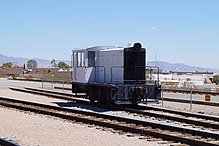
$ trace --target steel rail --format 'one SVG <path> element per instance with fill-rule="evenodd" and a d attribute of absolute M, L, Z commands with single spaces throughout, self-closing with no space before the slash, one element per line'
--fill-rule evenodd
<path fill-rule="evenodd" d="M 200 121 L 189 119 L 184 118 L 180 117 L 171 116 L 163 114 L 153 113 L 149 111 L 141 111 L 129 108 L 125 108 L 124 110 L 128 112 L 135 113 L 143 115 L 150 116 L 158 118 L 166 119 L 175 121 L 189 124 L 193 124 L 197 126 L 201 126 L 215 129 L 219 129 L 219 124 L 212 123 Z"/>
<path fill-rule="evenodd" d="M 86 98 L 87 96 L 88 95 L 82 94 L 79 95 L 78 93 L 77 95 L 72 93 L 62 92 L 60 92 L 49 90 L 40 89 L 34 88 L 25 87 L 25 89 L 32 90 L 33 91 L 37 91 L 47 93 L 51 93 L 57 95 L 55 94 L 62 95 L 72 97 L 82 97 Z M 13 87 L 10 87 L 11 90 Z M 71 97 L 70 99 L 72 99 Z"/>
<path fill-rule="evenodd" d="M 188 117 L 194 117 L 203 119 L 208 120 L 212 120 L 218 122 L 219 122 L 219 117 L 215 116 L 211 116 L 200 114 L 196 114 L 188 112 L 184 112 L 173 110 L 166 109 L 162 108 L 146 106 L 137 105 L 139 106 L 132 107 L 135 108 L 143 110 L 151 109 L 151 110 L 167 112 L 180 115 Z M 74 96 L 76 96 L 71 93 L 66 93 L 53 91 L 49 90 L 45 90 L 33 88 L 24 88 L 27 89 L 34 91 L 37 90 L 35 91 L 40 91 L 44 92 L 57 94 L 60 95 L 65 95 L 65 94 Z M 118 110 L 118 107 L 120 110 L 124 110 L 123 108 L 125 107 L 120 108 L 120 106 L 116 106 L 115 108 L 114 106 L 115 110 Z M 73 100 L 75 100 L 79 101 L 80 100 L 70 98 Z M 128 109 L 131 113 L 131 109 L 129 108 Z M 82 101 L 82 103 L 85 103 L 85 101 Z M 133 111 L 134 112 L 136 112 L 134 108 Z M 143 111 L 142 114 L 144 114 Z M 106 107 L 105 105 L 104 107 Z M 107 107 L 109 107 L 108 105 Z"/>
<path fill-rule="evenodd" d="M 215 102 L 208 102 L 193 100 L 192 103 L 195 104 L 201 105 L 214 106 L 219 107 L 219 103 Z M 190 94 L 191 92 L 191 90 L 179 89 L 168 89 L 164 88 L 163 90 L 166 92 L 173 92 L 186 93 Z M 163 98 L 165 102 L 166 101 L 176 102 L 185 103 L 189 103 L 192 101 L 188 100 L 180 99 L 167 98 Z M 197 94 L 204 94 L 219 95 L 219 92 L 202 91 L 199 91 L 193 90 L 192 93 Z M 57 87 L 53 87 L 56 89 L 71 90 L 71 88 L 65 88 Z"/>
<path fill-rule="evenodd" d="M 22 88 L 9 87 L 9 89 L 16 91 L 18 91 L 23 92 L 36 94 L 46 96 L 53 96 L 51 97 L 67 100 L 74 100 L 73 97 L 73 96 L 76 97 L 84 97 L 84 95 L 75 95 L 67 93 L 63 93 L 62 91 L 63 95 L 61 96 L 59 95 L 61 95 L 59 91 L 59 93 L 54 91 L 44 90 L 32 88 L 31 90 L 31 88 L 27 88 L 27 90 Z"/>
<path fill-rule="evenodd" d="M 192 104 L 205 105 L 210 106 L 214 106 L 219 107 L 219 103 L 217 102 L 206 102 L 202 101 L 192 100 Z M 174 98 L 163 98 L 164 101 L 176 102 L 185 103 L 191 103 L 191 101 L 189 100 Z"/>
<path fill-rule="evenodd" d="M 153 117 L 166 119 L 189 124 L 193 124 L 197 126 L 209 127 L 210 128 L 219 129 L 219 124 L 217 123 L 212 123 L 200 121 L 189 119 L 174 116 L 170 116 L 162 114 L 152 113 L 148 111 L 144 110 L 151 107 L 143 106 L 140 108 L 143 110 L 139 110 L 131 108 L 116 106 L 106 106 L 98 104 L 92 103 L 85 101 L 74 99 L 67 97 L 60 96 L 61 99 L 73 100 L 77 102 L 77 103 L 88 104 L 95 106 L 99 106 L 113 110 L 117 110 L 124 111 L 132 113 L 135 113 L 147 116 L 151 116 Z M 176 111 L 172 110 L 166 110 L 166 112 L 182 115 L 186 117 L 192 117 L 201 118 L 207 120 L 209 120 L 210 119 L 208 118 L 212 116 L 205 116 L 202 115 L 189 113 Z M 24 88 L 30 90 L 34 93 L 40 94 L 43 95 L 41 92 L 47 93 L 45 95 L 50 96 L 52 95 L 48 93 L 51 93 L 56 94 L 51 96 L 59 97 L 57 94 L 61 95 L 62 93 L 54 91 L 31 88 Z M 22 91 L 29 92 L 29 91 L 21 89 L 17 89 L 19 90 Z M 152 110 L 158 111 L 157 108 L 152 108 Z M 219 118 L 213 117 L 217 121 L 219 121 Z M 15 90 L 16 90 L 16 88 L 10 88 Z M 35 92 L 35 90 L 38 91 L 40 92 Z M 161 110 L 160 108 L 159 110 Z"/>
<path fill-rule="evenodd" d="M 17 144 L 8 140 L 1 138 L 0 139 L 0 146 L 19 146 L 19 144 Z"/>
<path fill-rule="evenodd" d="M 180 131 L 189 132 L 187 133 L 192 133 L 196 134 L 200 136 L 207 135 L 213 137 L 211 138 L 215 138 L 219 140 L 219 134 L 209 133 L 205 134 L 207 133 L 205 132 L 194 130 L 177 127 L 166 125 L 159 124 L 152 122 L 141 121 L 137 120 L 124 118 L 113 116 L 101 114 L 99 114 L 98 117 L 106 118 L 108 119 L 122 121 L 136 123 L 141 124 L 139 125 L 151 126 L 155 128 L 159 128 L 158 127 L 162 129 L 165 128 L 166 130 L 170 130 L 173 129 L 180 132 Z M 13 102 L 15 102 L 14 101 L 18 103 L 30 105 L 35 106 L 52 109 L 55 110 L 66 112 L 70 112 L 87 115 L 88 116 L 97 116 L 97 114 L 92 112 L 88 112 L 77 110 L 72 109 L 62 108 L 55 106 L 48 105 L 37 103 L 36 103 L 25 101 L 11 99 L 7 99 L 3 97 L 0 97 L 0 100 L 7 100 Z"/>
<path fill-rule="evenodd" d="M 192 134 L 197 135 L 203 137 L 210 137 L 219 140 L 219 134 L 215 134 L 211 133 L 187 129 L 176 127 L 154 123 L 124 118 L 114 116 L 98 114 L 96 113 L 81 111 L 70 109 L 62 108 L 54 106 L 24 101 L 11 99 L 0 97 L 0 101 L 7 101 L 16 103 L 20 103 L 23 105 L 17 105 L 3 102 L 0 102 L 0 105 L 18 109 L 28 111 L 49 115 L 61 118 L 70 120 L 77 121 L 89 124 L 93 124 L 110 128 L 113 128 L 117 130 L 122 130 L 127 132 L 131 132 L 141 134 L 145 134 L 161 138 L 167 140 L 185 143 L 192 145 L 217 145 L 219 144 L 209 142 L 201 141 L 193 139 L 180 136 L 172 135 L 154 131 L 155 130 L 140 129 L 137 127 L 132 127 L 122 126 L 117 124 L 109 123 L 98 121 L 94 119 L 90 119 L 59 113 L 52 111 L 50 109 L 54 110 L 73 113 L 82 114 L 82 115 L 91 116 L 99 118 L 114 120 L 116 120 L 120 122 L 124 122 L 128 124 L 133 124 L 141 126 L 145 126 L 144 128 L 148 127 L 159 128 L 165 130 L 169 130 Z M 32 106 L 36 106 L 38 108 L 31 108 L 30 105 Z M 28 105 L 25 108 L 24 105 Z M 43 109 L 38 109 L 41 108 Z"/>
<path fill-rule="evenodd" d="M 191 90 L 190 92 L 190 89 L 177 89 L 163 88 L 163 91 L 168 92 L 172 92 L 176 93 L 174 92 L 182 93 L 186 93 L 190 94 Z M 219 95 L 219 92 L 211 91 L 195 90 L 191 91 L 195 94 L 210 94 L 216 96 L 214 95 Z M 8 79 L 11 80 L 26 81 L 41 82 L 44 80 L 38 79 Z M 71 90 L 71 88 L 64 88 L 64 90 Z M 58 87 L 54 87 L 58 89 L 60 88 Z M 66 84 L 69 82 L 65 82 Z M 59 82 L 58 82 L 56 83 L 61 83 Z"/>
<path fill-rule="evenodd" d="M 175 89 L 163 88 L 163 91 L 166 92 L 172 92 L 177 93 L 175 92 L 180 93 L 185 93 L 190 94 L 191 92 L 191 90 L 189 89 Z M 192 93 L 195 94 L 206 94 L 215 95 L 213 96 L 218 95 L 219 95 L 219 92 L 208 91 L 198 90 L 192 90 Z M 67 88 L 57 87 L 53 87 L 56 89 L 73 90 L 71 88 Z"/>
<path fill-rule="evenodd" d="M 189 89 L 177 89 L 163 88 L 163 91 L 168 92 L 174 92 L 175 93 L 176 92 L 181 93 L 185 93 L 190 94 L 191 92 L 191 90 Z M 192 92 L 194 94 L 208 94 L 215 95 L 219 95 L 219 92 L 208 91 L 198 90 L 193 89 Z"/>
<path fill-rule="evenodd" d="M 24 79 L 20 78 L 16 78 L 18 79 L 7 79 L 10 80 L 23 81 L 36 82 L 46 82 L 50 83 L 53 81 L 51 80 L 52 81 L 48 80 L 36 79 L 26 79 L 22 78 Z M 61 81 L 56 81 L 58 80 L 54 81 L 52 82 L 54 83 L 64 83 Z M 69 82 L 66 82 L 64 81 L 65 84 L 69 84 Z"/>
<path fill-rule="evenodd" d="M 203 119 L 208 120 L 212 120 L 218 122 L 219 122 L 219 117 L 217 116 L 213 116 L 200 114 L 196 114 L 189 112 L 185 112 L 184 110 L 184 112 L 176 110 L 169 109 L 156 107 L 149 106 L 145 106 L 139 105 L 137 106 L 136 106 L 133 108 L 144 110 L 149 110 L 160 111 L 167 112 L 180 115 L 188 117 L 194 117 Z"/>
<path fill-rule="evenodd" d="M 54 87 L 54 89 L 59 89 L 66 90 L 70 90 L 71 92 L 72 88 L 66 88 L 58 87 Z"/>

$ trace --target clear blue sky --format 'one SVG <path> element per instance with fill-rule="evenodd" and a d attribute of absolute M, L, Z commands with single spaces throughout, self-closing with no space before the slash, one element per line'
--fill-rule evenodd
<path fill-rule="evenodd" d="M 93 45 L 114 45 L 125 46 L 129 43 L 140 42 L 148 51 L 148 61 L 154 61 L 157 55 L 157 60 L 166 61 L 172 63 L 181 63 L 203 67 L 219 68 L 219 0 L 77 0 L 0 0 L 0 53 L 8 56 L 19 57 L 53 59 L 59 59 L 70 60 L 72 48 L 92 46 Z"/>

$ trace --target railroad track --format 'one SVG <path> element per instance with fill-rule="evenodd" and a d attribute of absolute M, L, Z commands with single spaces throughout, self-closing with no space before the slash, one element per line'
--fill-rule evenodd
<path fill-rule="evenodd" d="M 183 93 L 190 94 L 191 92 L 191 90 L 187 89 L 174 89 L 164 88 L 163 91 L 166 92 Z M 214 106 L 218 107 L 219 105 L 219 103 L 214 102 L 210 102 L 198 101 L 193 100 L 192 103 L 194 104 L 203 105 Z M 219 92 L 206 91 L 200 90 L 192 90 L 192 93 L 195 94 L 207 94 L 215 96 L 215 95 L 219 95 Z M 185 103 L 189 103 L 192 101 L 188 100 L 180 99 L 167 98 L 163 98 L 165 102 L 166 101 L 174 102 Z M 37 79 L 15 79 L 13 80 L 25 81 L 42 82 L 43 82 L 43 80 Z M 72 90 L 71 88 L 55 87 L 54 87 L 55 89 L 68 90 Z M 59 83 L 61 82 L 56 82 Z M 44 82 L 46 82 L 45 80 Z"/>
<path fill-rule="evenodd" d="M 173 123 L 176 125 L 184 125 L 188 127 L 192 127 L 200 129 L 201 128 L 209 128 L 210 131 L 215 131 L 219 132 L 218 130 L 219 128 L 219 117 L 196 114 L 187 112 L 183 112 L 179 111 L 166 109 L 147 106 L 138 106 L 133 108 L 121 106 L 113 106 L 103 105 L 96 103 L 91 103 L 87 101 L 82 100 L 73 98 L 74 95 L 70 94 L 72 93 L 65 93 L 49 90 L 30 88 L 23 89 L 17 88 L 10 88 L 13 90 L 43 95 L 55 98 L 57 98 L 74 101 L 76 103 L 83 104 L 105 108 L 116 111 L 124 111 L 132 114 L 133 115 L 148 118 L 155 118 L 160 121 L 160 120 L 165 121 L 169 123 Z"/>
<path fill-rule="evenodd" d="M 19 146 L 19 145 L 15 143 L 5 139 L 1 138 L 0 139 L 0 146 Z"/>
<path fill-rule="evenodd" d="M 166 92 L 183 93 L 190 94 L 191 94 L 191 89 L 177 89 L 163 88 L 163 91 Z M 192 93 L 195 94 L 209 94 L 214 96 L 219 95 L 219 92 L 214 91 L 210 91 L 196 90 L 192 90 Z M 73 90 L 70 88 L 56 87 L 53 88 L 57 89 L 68 90 Z"/>
<path fill-rule="evenodd" d="M 23 89 L 19 88 L 12 88 L 12 87 L 9 89 L 25 92 L 36 94 L 44 95 L 47 96 L 62 99 L 69 100 L 82 104 L 101 107 L 116 111 L 123 111 L 128 112 L 134 114 L 138 114 L 141 116 L 149 116 L 168 120 L 172 120 L 173 122 L 178 121 L 176 122 L 181 122 L 181 124 L 189 124 L 192 126 L 199 126 L 206 127 L 214 129 L 219 129 L 219 117 L 213 116 L 204 115 L 200 114 L 196 114 L 188 112 L 183 112 L 175 110 L 171 110 L 162 108 L 159 108 L 147 106 L 138 106 L 134 107 L 120 106 L 114 106 L 102 105 L 98 103 L 93 103 L 86 101 L 78 99 L 75 99 L 74 96 L 77 96 L 71 93 L 59 92 L 51 90 L 38 89 L 34 88 L 27 88 Z"/>
<path fill-rule="evenodd" d="M 102 105 L 102 107 L 109 108 L 111 109 L 109 110 L 120 110 L 128 112 L 133 114 L 137 114 L 144 117 L 148 118 L 149 116 L 163 119 L 164 121 L 166 120 L 170 120 L 172 121 L 167 121 L 168 123 L 173 122 L 180 122 L 182 123 L 177 123 L 175 124 L 180 124 L 185 126 L 185 124 L 191 124 L 186 126 L 198 127 L 200 129 L 205 129 L 205 127 L 209 127 L 208 131 L 214 131 L 217 135 L 218 133 L 217 129 L 219 128 L 219 118 L 217 117 L 209 116 L 198 114 L 189 113 L 177 111 L 166 109 L 152 107 L 142 106 L 138 106 L 137 108 L 142 110 L 140 110 L 124 107 L 112 107 L 107 106 L 107 107 Z M 11 88 L 12 90 L 16 90 L 31 93 L 37 94 L 44 95 L 51 97 L 59 98 L 67 100 L 73 100 L 80 103 L 85 104 L 90 104 L 94 106 L 100 106 L 98 104 L 76 99 L 73 98 L 74 95 L 70 93 L 63 93 L 55 91 L 49 90 L 30 88 L 23 89 L 15 88 Z M 167 112 L 173 114 L 178 114 L 176 115 L 172 115 L 166 114 L 163 112 Z M 162 113 L 157 113 L 153 111 L 162 111 Z M 186 119 L 190 117 L 194 117 L 191 119 Z M 152 111 L 147 111 L 150 110 Z"/>
<path fill-rule="evenodd" d="M 73 89 L 69 88 L 58 87 L 54 87 L 54 89 L 58 89 L 71 91 Z"/>
<path fill-rule="evenodd" d="M 219 107 L 219 103 L 217 102 L 206 102 L 202 101 L 192 100 L 192 104 L 204 105 L 213 106 Z M 163 98 L 164 101 L 176 102 L 185 103 L 191 103 L 191 101 L 189 100 L 182 99 L 168 98 Z"/>
<path fill-rule="evenodd" d="M 219 107 L 219 103 L 215 102 L 207 102 L 194 100 L 193 99 L 192 104 L 205 105 L 210 106 L 214 106 Z M 183 99 L 169 98 L 163 98 L 164 101 L 176 102 L 183 103 L 192 103 L 190 102 L 192 101 Z M 191 92 L 190 90 L 186 90 L 180 89 L 182 90 L 169 89 L 165 89 L 162 91 L 169 92 L 180 93 L 184 93 L 191 94 Z M 197 90 L 199 91 L 194 90 L 192 93 L 195 94 L 208 94 L 212 95 L 216 96 L 214 95 L 219 95 L 219 92 L 202 91 Z M 64 90 L 71 91 L 71 88 L 55 87 L 53 88 L 55 89 L 59 89 Z"/>
<path fill-rule="evenodd" d="M 191 93 L 191 89 L 175 89 L 167 88 L 163 88 L 163 91 L 166 92 L 182 93 L 190 94 Z M 199 89 L 195 89 L 195 91 L 193 88 L 192 93 L 195 94 L 209 94 L 214 96 L 219 95 L 219 92 L 217 91 L 207 91 Z M 25 81 L 40 82 L 51 82 L 53 81 L 51 81 L 49 81 L 38 79 L 21 79 L 17 78 L 19 79 L 9 79 L 12 80 Z M 71 88 L 55 87 L 56 89 L 71 90 Z M 64 83 L 61 81 L 54 81 L 53 82 L 54 83 Z M 69 84 L 68 82 L 64 82 L 65 84 Z"/>
<path fill-rule="evenodd" d="M 12 99 L 0 97 L 0 105 L 6 107 L 15 108 L 24 111 L 28 111 L 41 114 L 48 115 L 61 118 L 67 120 L 75 122 L 82 122 L 91 125 L 95 125 L 99 126 L 104 127 L 112 131 L 116 131 L 120 133 L 126 134 L 128 133 L 137 134 L 143 136 L 152 136 L 157 138 L 161 138 L 164 140 L 179 142 L 184 144 L 195 145 L 204 145 L 208 146 L 219 145 L 219 134 L 211 133 L 204 131 L 200 131 L 171 126 L 153 122 L 149 122 L 137 120 L 115 116 L 96 113 L 78 110 L 64 108 L 60 108 L 60 107 L 42 104 Z"/>
<path fill-rule="evenodd" d="M 215 91 L 207 91 L 199 89 L 193 89 L 191 92 L 191 89 L 178 89 L 164 88 L 163 90 L 166 92 L 172 92 L 177 93 L 175 92 L 179 93 L 183 93 L 190 94 L 192 92 L 194 94 L 209 94 L 214 96 L 219 95 L 219 92 Z"/>

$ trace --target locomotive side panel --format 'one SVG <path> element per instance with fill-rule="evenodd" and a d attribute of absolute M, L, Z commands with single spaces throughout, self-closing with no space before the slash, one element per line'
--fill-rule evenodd
<path fill-rule="evenodd" d="M 123 80 L 123 60 L 124 56 L 123 54 L 123 50 L 119 49 L 121 50 L 106 50 L 99 52 L 99 64 L 100 66 L 104 66 L 105 72 L 105 83 L 107 83 L 122 82 Z M 101 67 L 99 71 L 100 72 L 102 72 Z"/>

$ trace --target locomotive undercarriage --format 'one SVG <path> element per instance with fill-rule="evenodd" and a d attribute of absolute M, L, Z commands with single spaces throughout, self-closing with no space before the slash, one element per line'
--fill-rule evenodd
<path fill-rule="evenodd" d="M 160 99 L 161 95 L 159 90 L 161 90 L 160 87 L 153 84 L 120 84 L 116 85 L 112 84 L 108 84 L 88 83 L 72 83 L 72 92 L 75 93 L 86 93 L 87 97 L 91 102 L 95 102 L 96 101 L 102 103 L 124 104 L 131 104 L 146 103 L 150 101 L 156 102 Z"/>
<path fill-rule="evenodd" d="M 117 89 L 115 93 L 114 95 L 113 93 L 112 100 L 117 104 L 137 104 L 141 102 L 146 103 L 149 101 L 153 101 L 157 102 L 160 98 L 160 95 L 158 91 L 159 89 L 160 91 L 159 87 L 156 86 L 151 84 L 152 85 L 146 84 L 124 84 L 126 85 L 120 84 L 122 85 L 117 85 Z"/>

